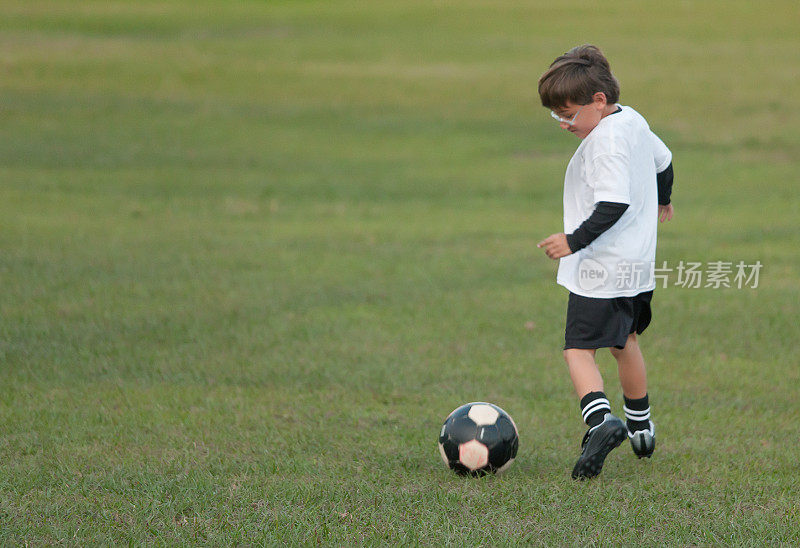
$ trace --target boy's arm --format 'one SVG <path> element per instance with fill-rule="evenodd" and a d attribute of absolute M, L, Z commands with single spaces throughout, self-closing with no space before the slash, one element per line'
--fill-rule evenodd
<path fill-rule="evenodd" d="M 566 235 L 567 243 L 572 253 L 574 253 L 588 245 L 617 222 L 628 208 L 629 204 L 616 202 L 600 201 L 597 205 L 593 213 L 572 233 Z"/>
<path fill-rule="evenodd" d="M 536 245 L 544 249 L 548 257 L 552 259 L 558 259 L 574 253 L 588 245 L 617 222 L 630 204 L 625 203 L 602 201 L 597 203 L 597 205 L 593 213 L 571 234 L 558 233 L 550 236 Z"/>

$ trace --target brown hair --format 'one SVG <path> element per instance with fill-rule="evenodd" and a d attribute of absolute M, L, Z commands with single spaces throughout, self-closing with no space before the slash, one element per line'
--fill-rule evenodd
<path fill-rule="evenodd" d="M 538 91 L 543 106 L 552 109 L 564 107 L 568 101 L 578 105 L 589 104 L 593 99 L 593 95 L 598 92 L 603 92 L 608 103 L 612 104 L 618 102 L 620 90 L 618 81 L 611 72 L 609 62 L 598 48 L 592 45 L 585 44 L 574 48 L 555 59 L 546 72 L 540 78 L 538 84 Z"/>

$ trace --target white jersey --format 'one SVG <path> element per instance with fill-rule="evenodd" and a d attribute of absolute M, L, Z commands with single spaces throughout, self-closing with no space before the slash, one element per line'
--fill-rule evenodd
<path fill-rule="evenodd" d="M 655 262 L 658 204 L 656 175 L 668 167 L 672 159 L 671 153 L 664 143 L 652 132 L 644 118 L 632 108 L 618 104 L 621 110 L 602 118 L 597 126 L 584 138 L 571 159 L 566 170 L 563 201 L 564 205 L 564 232 L 570 235 L 593 213 L 597 202 L 606 201 L 630 204 L 621 218 L 586 247 L 573 254 L 560 259 L 557 282 L 572 292 L 586 297 L 605 298 L 632 296 L 655 288 L 654 266 Z"/>

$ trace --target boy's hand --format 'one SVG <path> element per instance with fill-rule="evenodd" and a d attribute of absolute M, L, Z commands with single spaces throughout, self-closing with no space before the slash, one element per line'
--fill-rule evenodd
<path fill-rule="evenodd" d="M 537 247 L 544 249 L 548 257 L 555 260 L 573 253 L 569 247 L 565 233 L 557 233 L 550 236 L 537 244 Z"/>
<path fill-rule="evenodd" d="M 658 210 L 659 222 L 663 223 L 665 221 L 670 221 L 673 217 L 674 209 L 671 203 L 667 205 L 659 205 Z"/>

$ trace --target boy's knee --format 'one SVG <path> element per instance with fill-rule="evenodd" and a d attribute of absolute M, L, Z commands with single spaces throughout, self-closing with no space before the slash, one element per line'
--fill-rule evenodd
<path fill-rule="evenodd" d="M 630 348 L 629 345 L 633 345 L 637 344 L 637 336 L 635 332 L 629 334 L 625 345 L 622 349 L 614 347 L 610 347 L 610 351 L 614 357 L 616 357 L 621 354 L 626 350 Z"/>
<path fill-rule="evenodd" d="M 576 357 L 583 355 L 594 357 L 595 353 L 595 350 L 591 349 L 570 348 L 563 351 L 563 356 L 566 362 L 569 363 L 570 359 Z"/>
<path fill-rule="evenodd" d="M 569 361 L 569 358 L 579 352 L 579 349 L 569 348 L 564 350 L 563 349 L 563 354 L 565 361 Z"/>

